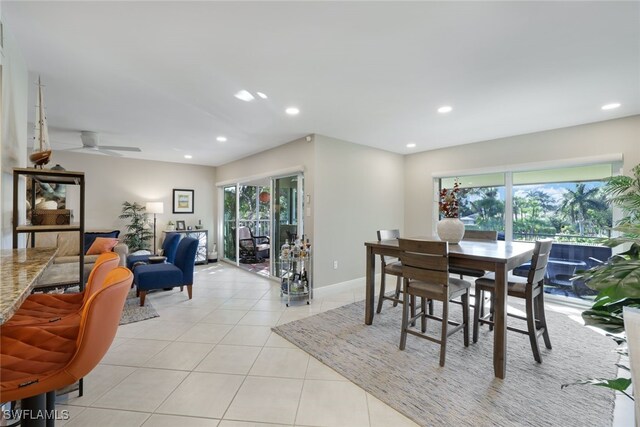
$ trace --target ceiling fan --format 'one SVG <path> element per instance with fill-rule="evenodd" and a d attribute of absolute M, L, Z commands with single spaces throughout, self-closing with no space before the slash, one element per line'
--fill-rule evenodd
<path fill-rule="evenodd" d="M 116 146 L 99 145 L 99 134 L 91 131 L 81 131 L 80 135 L 82 143 L 82 147 L 66 149 L 62 151 L 88 150 L 96 151 L 111 156 L 121 157 L 123 155 L 115 151 L 141 152 L 142 151 L 139 147 Z"/>

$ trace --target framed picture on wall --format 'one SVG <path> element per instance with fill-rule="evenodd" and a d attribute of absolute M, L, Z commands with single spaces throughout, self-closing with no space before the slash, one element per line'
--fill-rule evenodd
<path fill-rule="evenodd" d="M 187 213 L 194 214 L 194 190 L 182 189 L 173 189 L 173 213 Z"/>
<path fill-rule="evenodd" d="M 184 230 L 186 229 L 185 225 L 185 221 L 181 220 L 177 220 L 179 221 L 176 221 L 176 230 L 179 231 Z"/>

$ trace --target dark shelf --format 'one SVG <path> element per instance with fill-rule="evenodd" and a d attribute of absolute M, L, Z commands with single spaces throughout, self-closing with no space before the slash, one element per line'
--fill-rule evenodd
<path fill-rule="evenodd" d="M 81 181 L 84 177 L 84 172 L 64 171 L 42 169 L 28 168 L 13 168 L 14 172 L 21 175 L 30 176 L 38 183 L 68 184 L 75 185 L 80 185 Z"/>

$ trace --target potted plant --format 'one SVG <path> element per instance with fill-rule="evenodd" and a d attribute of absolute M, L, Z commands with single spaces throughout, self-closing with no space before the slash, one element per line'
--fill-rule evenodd
<path fill-rule="evenodd" d="M 436 228 L 439 238 L 444 241 L 455 244 L 459 243 L 464 235 L 464 224 L 459 218 L 459 211 L 458 196 L 460 184 L 456 178 L 452 189 L 442 188 L 439 194 L 439 211 L 442 217 L 437 224 Z"/>
<path fill-rule="evenodd" d="M 175 224 L 174 222 L 170 220 L 167 224 L 166 230 L 169 231 L 175 231 Z"/>
<path fill-rule="evenodd" d="M 119 218 L 130 221 L 130 223 L 126 225 L 127 231 L 123 238 L 124 243 L 128 245 L 130 252 L 135 252 L 141 250 L 148 250 L 150 246 L 149 240 L 154 236 L 147 222 L 147 216 L 145 212 L 145 206 L 141 205 L 136 202 L 132 203 L 125 201 L 122 206 L 122 212 Z"/>
<path fill-rule="evenodd" d="M 617 351 L 624 356 L 628 355 L 626 342 L 640 342 L 640 337 L 625 336 L 624 307 L 640 309 L 640 165 L 636 165 L 632 171 L 634 176 L 618 176 L 610 178 L 604 188 L 609 203 L 621 209 L 623 217 L 613 229 L 623 234 L 621 236 L 605 240 L 604 245 L 614 248 L 624 245 L 625 250 L 613 255 L 609 260 L 586 271 L 578 273 L 572 280 L 582 279 L 591 288 L 599 292 L 591 308 L 583 312 L 582 316 L 586 325 L 594 326 L 619 336 L 613 336 L 616 341 L 623 346 Z M 613 379 L 595 378 L 577 382 L 573 384 L 592 384 L 617 390 L 631 397 L 626 391 L 632 382 L 630 378 L 617 378 Z M 617 365 L 622 369 L 630 370 L 622 365 Z M 636 359 L 639 355 L 630 355 Z M 636 408 L 639 417 L 640 411 Z"/>

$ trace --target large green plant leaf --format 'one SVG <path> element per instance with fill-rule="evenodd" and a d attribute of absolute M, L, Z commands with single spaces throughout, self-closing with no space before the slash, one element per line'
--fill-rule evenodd
<path fill-rule="evenodd" d="M 606 379 L 600 378 L 593 378 L 591 379 L 583 380 L 572 383 L 566 384 L 562 384 L 561 387 L 563 389 L 570 386 L 577 385 L 592 385 L 604 387 L 619 391 L 630 397 L 626 392 L 627 388 L 631 385 L 631 379 L 627 378 Z"/>

